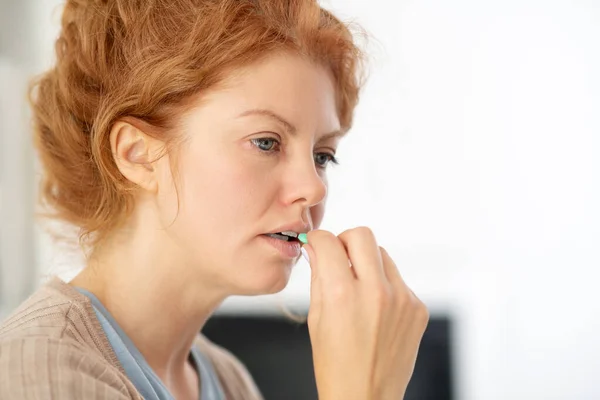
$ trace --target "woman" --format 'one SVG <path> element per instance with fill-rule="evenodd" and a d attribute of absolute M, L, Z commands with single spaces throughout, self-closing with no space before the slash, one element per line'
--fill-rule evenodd
<path fill-rule="evenodd" d="M 312 0 L 110 0 L 68 0 L 64 10 L 55 66 L 38 80 L 32 97 L 36 145 L 44 167 L 43 200 L 57 217 L 79 228 L 88 255 L 86 268 L 68 284 L 54 277 L 12 314 L 0 327 L 0 399 L 255 399 L 262 398 L 246 369 L 233 356 L 197 333 L 226 296 L 275 293 L 283 289 L 300 254 L 300 241 L 286 237 L 308 232 L 307 250 L 312 271 L 311 300 L 308 318 L 319 399 L 402 399 L 428 318 L 425 307 L 404 284 L 392 260 L 367 228 L 353 228 L 338 236 L 317 229 L 323 217 L 327 188 L 326 170 L 343 135 L 349 130 L 360 86 L 359 75 L 360 54 L 347 27 Z"/>

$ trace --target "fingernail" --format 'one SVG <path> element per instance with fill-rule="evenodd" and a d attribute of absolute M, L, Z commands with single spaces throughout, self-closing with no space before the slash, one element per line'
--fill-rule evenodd
<path fill-rule="evenodd" d="M 298 235 L 298 239 L 301 243 L 306 244 L 308 243 L 307 236 L 307 234 L 305 233 L 301 233 Z"/>
<path fill-rule="evenodd" d="M 301 247 L 301 252 L 305 260 L 310 264 L 310 261 L 309 256 L 305 248 L 303 247 Z"/>

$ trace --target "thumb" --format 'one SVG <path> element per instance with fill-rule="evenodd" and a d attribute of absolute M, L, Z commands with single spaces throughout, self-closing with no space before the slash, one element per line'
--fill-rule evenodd
<path fill-rule="evenodd" d="M 314 251 L 311 245 L 307 243 L 302 245 L 301 250 L 302 254 L 307 262 L 309 266 L 311 269 L 311 277 L 313 277 L 316 273 L 316 269 L 311 262 L 311 260 L 315 260 Z"/>
<path fill-rule="evenodd" d="M 321 304 L 321 287 L 319 278 L 318 273 L 318 269 L 314 252 L 313 248 L 308 244 L 304 244 L 302 248 L 303 253 L 311 269 L 310 298 L 310 308 L 309 312 L 318 319 L 317 314 L 318 316 Z"/>

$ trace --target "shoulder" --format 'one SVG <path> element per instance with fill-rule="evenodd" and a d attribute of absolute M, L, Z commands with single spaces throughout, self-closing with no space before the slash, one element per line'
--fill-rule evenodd
<path fill-rule="evenodd" d="M 46 336 L 58 338 L 69 336 L 73 325 L 89 325 L 88 321 L 92 319 L 93 315 L 92 308 L 86 302 L 85 297 L 70 286 L 58 278 L 54 277 L 45 284 L 39 288 L 7 317 L 0 325 L 0 340 L 6 339 L 17 336 L 38 335 L 42 334 Z"/>
<path fill-rule="evenodd" d="M 0 341 L 0 398 L 5 399 L 45 398 L 76 399 L 139 399 L 133 387 L 129 384 L 122 374 L 99 355 L 82 348 L 82 346 L 70 339 L 59 339 L 46 336 L 27 336 L 25 337 L 15 337 Z"/>
<path fill-rule="evenodd" d="M 38 337 L 45 337 L 51 339 L 69 339 L 76 345 L 97 352 L 112 362 L 116 360 L 106 351 L 110 348 L 91 304 L 87 298 L 75 289 L 58 278 L 54 277 L 36 291 L 5 319 L 0 325 L 0 342 L 6 341 L 17 338 Z"/>
<path fill-rule="evenodd" d="M 228 399 L 243 400 L 262 400 L 262 396 L 252 377 L 243 363 L 227 350 L 211 341 L 203 335 L 199 334 L 196 340 L 196 344 L 200 351 L 210 359 L 222 385 Z"/>
<path fill-rule="evenodd" d="M 39 335 L 42 330 L 47 336 L 58 337 L 63 335 L 67 321 L 67 317 L 74 301 L 63 294 L 53 289 L 51 282 L 41 287 L 15 309 L 0 325 L 0 340 L 6 340 L 16 336 L 29 335 Z"/>
<path fill-rule="evenodd" d="M 0 399 L 43 398 L 88 398 L 92 399 L 113 398 L 131 398 L 135 391 L 125 376 L 96 317 L 92 307 L 85 297 L 58 278 L 54 278 L 34 293 L 0 324 Z M 128 392 L 132 396 L 124 397 Z"/>

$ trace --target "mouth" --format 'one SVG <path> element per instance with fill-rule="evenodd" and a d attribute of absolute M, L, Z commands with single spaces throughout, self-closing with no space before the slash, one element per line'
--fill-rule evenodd
<path fill-rule="evenodd" d="M 276 249 L 280 255 L 287 259 L 298 259 L 301 254 L 301 250 L 302 242 L 298 238 L 298 234 L 302 232 L 290 231 L 283 231 L 279 232 L 274 232 L 261 235 L 265 240 L 263 241 L 270 245 L 272 249 Z"/>
<path fill-rule="evenodd" d="M 281 232 L 264 234 L 265 236 L 272 237 L 272 238 L 284 241 L 289 241 L 287 242 L 295 241 L 299 242 L 298 237 L 298 233 L 293 231 L 285 231 Z"/>

